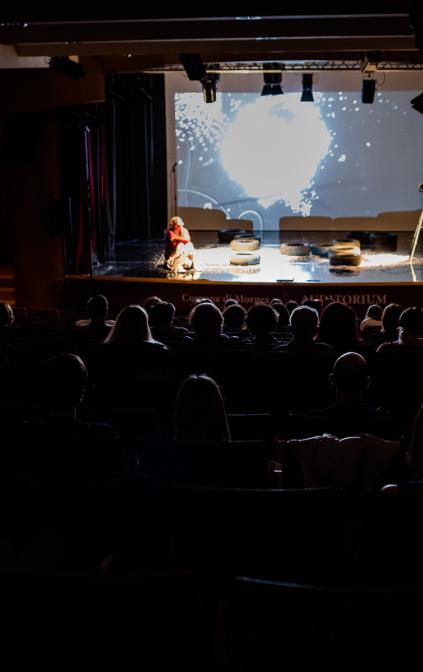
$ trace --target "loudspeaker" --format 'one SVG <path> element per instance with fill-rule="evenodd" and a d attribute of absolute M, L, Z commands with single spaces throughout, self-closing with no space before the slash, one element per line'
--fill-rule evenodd
<path fill-rule="evenodd" d="M 201 81 L 206 75 L 206 68 L 202 61 L 200 54 L 184 53 L 179 54 L 180 63 L 181 62 L 188 77 L 192 81 Z"/>
<path fill-rule="evenodd" d="M 49 233 L 53 236 L 70 236 L 72 231 L 72 202 L 71 197 L 62 197 L 51 200 L 49 211 Z"/>

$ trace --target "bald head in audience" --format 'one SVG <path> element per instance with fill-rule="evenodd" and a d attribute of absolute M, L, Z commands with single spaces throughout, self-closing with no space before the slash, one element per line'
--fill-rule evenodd
<path fill-rule="evenodd" d="M 370 383 L 370 379 L 368 375 L 368 366 L 366 361 L 362 355 L 354 352 L 347 352 L 340 356 L 335 362 L 333 372 L 330 377 L 331 382 L 335 386 L 338 399 L 363 399 L 366 390 Z"/>

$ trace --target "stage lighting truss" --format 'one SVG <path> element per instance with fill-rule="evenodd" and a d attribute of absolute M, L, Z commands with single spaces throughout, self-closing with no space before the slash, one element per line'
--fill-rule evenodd
<path fill-rule="evenodd" d="M 308 73 L 323 71 L 359 71 L 367 73 L 413 71 L 419 71 L 423 70 L 423 62 L 419 63 L 391 62 L 385 61 L 371 62 L 366 56 L 364 60 L 350 61 L 312 61 L 314 62 L 285 61 L 281 64 L 257 63 L 219 63 L 218 65 L 206 66 L 206 73 L 232 74 L 243 73 L 261 73 L 276 74 L 281 72 L 281 68 L 285 72 L 310 72 Z"/>
<path fill-rule="evenodd" d="M 239 63 L 223 62 L 206 66 L 206 74 L 219 74 L 264 73 L 275 74 L 281 72 L 281 65 L 283 65 L 283 72 L 309 72 L 332 71 L 362 71 L 366 68 L 365 60 L 347 61 L 285 61 L 281 64 L 278 63 L 276 68 L 268 63 L 248 62 Z M 383 72 L 423 71 L 423 62 L 410 63 L 406 62 L 396 62 L 380 61 L 371 65 L 372 71 L 376 73 Z M 146 68 L 142 71 L 151 73 L 176 72 L 183 70 L 183 66 L 179 64 L 174 64 L 159 68 Z"/>

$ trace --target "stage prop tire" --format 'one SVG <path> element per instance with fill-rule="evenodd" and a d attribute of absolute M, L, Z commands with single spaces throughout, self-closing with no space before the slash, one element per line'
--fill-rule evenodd
<path fill-rule="evenodd" d="M 218 241 L 221 243 L 230 243 L 236 236 L 241 237 L 248 237 L 253 234 L 245 230 L 225 228 L 227 229 L 222 229 L 218 231 Z"/>
<path fill-rule="evenodd" d="M 359 249 L 355 247 L 350 248 L 345 248 L 340 250 L 336 250 L 332 249 L 329 253 L 329 262 L 331 266 L 360 266 L 361 262 L 361 254 Z"/>
<path fill-rule="evenodd" d="M 360 249 L 360 241 L 357 239 L 352 239 L 347 238 L 343 239 L 340 239 L 334 240 L 332 245 L 332 249 L 336 250 L 336 251 L 344 249 L 349 249 L 353 247 L 358 249 L 359 251 Z"/>
<path fill-rule="evenodd" d="M 256 237 L 253 231 L 249 231 L 245 230 L 246 231 L 240 231 L 242 232 L 236 234 L 234 238 L 249 238 Z"/>
<path fill-rule="evenodd" d="M 375 232 L 369 234 L 369 241 L 372 246 L 377 247 L 388 247 L 395 250 L 397 247 L 398 238 L 397 234 L 389 232 Z"/>
<path fill-rule="evenodd" d="M 231 256 L 230 260 L 230 264 L 240 266 L 258 265 L 260 262 L 260 255 L 257 254 L 251 251 L 240 251 L 238 252 L 234 252 Z"/>
<path fill-rule="evenodd" d="M 232 250 L 236 252 L 251 251 L 257 251 L 260 247 L 260 239 L 255 237 L 239 237 L 237 236 L 231 241 L 230 246 Z"/>
<path fill-rule="evenodd" d="M 292 243 L 283 243 L 280 247 L 280 252 L 282 255 L 295 256 L 310 256 L 310 249 L 309 245 L 307 245 L 300 243 L 294 242 Z"/>
<path fill-rule="evenodd" d="M 324 257 L 328 257 L 329 255 L 329 250 L 333 247 L 332 244 L 322 243 L 315 243 L 310 245 L 310 253 L 317 256 Z"/>

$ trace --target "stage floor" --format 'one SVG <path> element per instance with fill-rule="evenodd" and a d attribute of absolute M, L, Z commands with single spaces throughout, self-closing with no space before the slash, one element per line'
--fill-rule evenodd
<path fill-rule="evenodd" d="M 164 266 L 164 240 L 133 241 L 117 244 L 114 259 L 93 268 L 95 276 L 104 276 L 158 279 L 171 279 L 185 282 L 196 281 L 209 281 L 222 283 L 332 283 L 423 283 L 423 240 L 419 245 L 412 265 L 408 262 L 413 232 L 398 232 L 398 245 L 396 251 L 387 247 L 367 248 L 362 246 L 362 261 L 360 267 L 331 267 L 328 259 L 315 256 L 305 258 L 280 255 L 280 242 L 296 241 L 315 244 L 332 242 L 337 233 L 331 232 L 286 232 L 281 235 L 278 231 L 263 233 L 261 249 L 257 252 L 260 256 L 260 264 L 255 266 L 234 266 L 229 263 L 232 252 L 229 244 L 218 244 L 216 232 L 195 233 L 193 237 L 196 253 L 196 271 L 183 274 L 171 274 Z"/>

